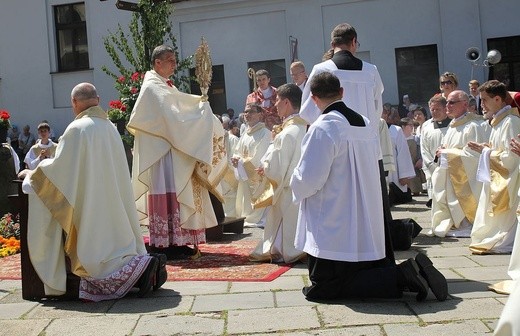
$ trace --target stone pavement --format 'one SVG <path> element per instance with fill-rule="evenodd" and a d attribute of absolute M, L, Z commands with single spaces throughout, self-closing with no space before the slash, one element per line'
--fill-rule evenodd
<path fill-rule="evenodd" d="M 48 336 L 57 335 L 297 335 L 365 335 L 369 336 L 434 335 L 491 335 L 508 297 L 486 290 L 487 285 L 508 278 L 507 271 L 510 255 L 472 256 L 468 249 L 469 239 L 447 238 L 431 238 L 420 234 L 409 251 L 397 252 L 396 257 L 401 260 L 414 256 L 418 250 L 425 252 L 448 279 L 450 298 L 443 302 L 436 301 L 431 292 L 426 302 L 416 303 L 414 294 L 406 294 L 401 300 L 353 300 L 336 302 L 332 304 L 318 304 L 304 300 L 301 289 L 308 281 L 305 265 L 300 264 L 272 282 L 167 282 L 164 287 L 147 298 L 140 299 L 129 297 L 120 300 L 97 303 L 67 302 L 36 302 L 24 301 L 21 297 L 21 282 L 10 280 L 0 281 L 0 335 Z M 430 212 L 425 206 L 426 197 L 420 195 L 413 204 L 396 206 L 392 210 L 394 218 L 413 218 L 424 227 L 430 222 Z M 240 239 L 257 239 L 263 234 L 259 228 L 247 229 Z"/>

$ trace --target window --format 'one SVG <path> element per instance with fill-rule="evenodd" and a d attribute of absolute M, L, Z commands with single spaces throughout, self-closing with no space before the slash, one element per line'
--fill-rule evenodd
<path fill-rule="evenodd" d="M 89 69 L 88 48 L 85 15 L 85 3 L 76 3 L 74 4 L 59 5 L 54 7 L 54 14 L 57 54 L 58 72 L 81 70 Z"/>
<path fill-rule="evenodd" d="M 432 96 L 439 91 L 438 82 L 439 71 L 438 68 L 438 58 L 436 45 L 425 45 L 423 46 L 401 48 L 396 48 L 395 51 L 397 74 L 399 101 L 400 103 L 402 95 L 409 94 L 412 103 L 426 104 Z"/>
<path fill-rule="evenodd" d="M 252 68 L 256 71 L 263 69 L 268 71 L 271 77 L 270 86 L 277 87 L 283 84 L 287 83 L 285 63 L 285 59 L 281 59 L 277 60 L 273 60 L 254 62 L 248 62 L 248 68 Z M 249 80 L 250 92 L 252 92 L 254 87 L 252 80 Z M 247 71 L 244 71 L 244 75 L 248 76 L 247 75 Z"/>
<path fill-rule="evenodd" d="M 213 111 L 213 113 L 221 115 L 223 113 L 227 110 L 226 93 L 225 88 L 224 65 L 213 65 L 212 68 L 212 79 L 211 84 L 209 88 L 208 95 L 208 100 Z M 190 80 L 190 87 L 191 93 L 200 95 L 201 93 L 200 86 L 196 80 Z M 195 79 L 195 67 L 190 70 L 190 77 Z"/>
<path fill-rule="evenodd" d="M 497 49 L 501 54 L 501 59 L 499 63 L 489 68 L 489 79 L 496 79 L 506 84 L 509 91 L 520 91 L 520 36 L 514 36 L 510 37 L 498 38 L 492 39 L 488 39 L 488 50 Z"/>

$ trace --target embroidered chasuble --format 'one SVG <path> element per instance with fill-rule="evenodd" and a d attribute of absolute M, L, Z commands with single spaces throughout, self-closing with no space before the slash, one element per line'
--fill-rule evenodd
<path fill-rule="evenodd" d="M 201 97 L 180 92 L 176 87 L 168 85 L 167 80 L 152 70 L 146 73 L 140 93 L 132 112 L 127 128 L 134 137 L 134 152 L 132 174 L 132 182 L 135 200 L 141 221 L 145 224 L 150 224 L 150 241 L 152 245 L 159 246 L 194 244 L 205 241 L 204 229 L 218 225 L 209 196 L 209 190 L 222 202 L 219 184 L 225 172 L 227 161 L 224 139 L 224 130 L 220 122 L 213 114 L 208 102 L 202 102 Z M 193 230 L 192 234 L 182 230 Z"/>
<path fill-rule="evenodd" d="M 46 295 L 63 295 L 66 289 L 65 255 L 70 256 L 72 272 L 80 277 L 80 298 L 96 301 L 122 297 L 132 288 L 148 265 L 150 258 L 146 254 L 133 197 L 126 158 L 120 137 L 116 129 L 99 106 L 94 106 L 82 112 L 66 129 L 58 145 L 55 158 L 42 161 L 34 171 L 26 176 L 23 187 L 25 192 L 29 194 L 29 216 L 28 241 L 30 258 L 44 286 Z"/>
<path fill-rule="evenodd" d="M 296 114 L 284 119 L 281 132 L 277 134 L 273 142 L 273 148 L 263 161 L 264 173 L 270 184 L 267 195 L 262 198 L 269 203 L 263 205 L 272 205 L 267 215 L 263 237 L 249 258 L 256 261 L 269 261 L 291 263 L 301 258 L 305 254 L 300 250 L 295 249 L 294 244 L 298 212 L 298 204 L 292 203 L 292 191 L 289 184 L 292 173 L 300 158 L 302 140 L 306 132 L 307 123 Z"/>
<path fill-rule="evenodd" d="M 255 170 L 261 165 L 261 160 L 268 148 L 271 141 L 271 132 L 266 128 L 264 123 L 259 122 L 242 134 L 235 149 L 234 156 L 240 158 L 239 163 L 239 167 L 234 169 L 238 179 L 238 183 L 236 203 L 236 208 L 237 216 L 241 217 L 245 217 L 245 225 L 257 225 L 263 218 L 266 208 L 264 207 L 253 208 L 253 204 L 257 203 L 258 199 L 262 196 L 269 185 L 266 178 L 259 175 Z M 241 175 L 238 171 L 242 171 Z"/>
<path fill-rule="evenodd" d="M 511 152 L 509 144 L 512 138 L 517 136 L 520 132 L 520 121 L 518 110 L 514 108 L 501 113 L 493 118 L 491 122 L 492 129 L 489 140 L 490 148 L 481 154 L 478 170 L 486 172 L 490 179 L 483 184 L 475 219 L 471 235 L 470 250 L 474 253 L 484 253 L 497 252 L 504 253 L 511 252 L 518 221 L 516 212 L 519 202 L 518 192 L 520 184 L 518 176 L 520 160 L 519 156 Z"/>
<path fill-rule="evenodd" d="M 439 165 L 434 171 L 432 175 L 433 194 L 432 201 L 432 219 L 431 228 L 426 234 L 444 237 L 453 228 L 451 235 L 469 237 L 470 227 L 460 231 L 455 230 L 461 228 L 462 221 L 466 218 L 468 226 L 474 222 L 482 185 L 476 178 L 479 154 L 473 151 L 466 146 L 469 141 L 481 143 L 488 142 L 489 134 L 482 124 L 480 117 L 472 113 L 468 114 L 450 122 L 448 129 L 442 141 L 441 155 Z"/>

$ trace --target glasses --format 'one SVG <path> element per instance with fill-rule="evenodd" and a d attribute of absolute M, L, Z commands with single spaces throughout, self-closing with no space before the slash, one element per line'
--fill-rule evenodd
<path fill-rule="evenodd" d="M 356 47 L 359 48 L 360 47 L 360 43 L 357 39 L 356 41 Z"/>
<path fill-rule="evenodd" d="M 451 100 L 447 101 L 448 106 L 449 105 L 453 105 L 462 101 L 463 100 L 454 101 Z"/>
<path fill-rule="evenodd" d="M 440 84 L 443 85 L 450 85 L 454 83 L 450 80 L 446 81 L 441 81 Z"/>
<path fill-rule="evenodd" d="M 295 73 L 291 73 L 290 76 L 292 77 L 296 77 L 302 74 L 303 72 L 302 70 L 301 72 Z"/>

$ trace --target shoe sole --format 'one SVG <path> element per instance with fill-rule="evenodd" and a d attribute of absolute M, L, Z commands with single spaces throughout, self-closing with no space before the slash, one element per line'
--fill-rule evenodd
<path fill-rule="evenodd" d="M 149 253 L 149 255 L 154 257 L 159 261 L 158 266 L 157 268 L 155 282 L 153 286 L 153 291 L 157 291 L 167 280 L 167 273 L 166 269 L 167 257 L 165 254 L 159 253 Z"/>
<path fill-rule="evenodd" d="M 447 282 L 445 278 L 440 271 L 439 271 L 433 266 L 433 262 L 424 254 L 420 253 L 416 256 L 415 260 L 418 265 L 420 269 L 420 273 L 426 280 L 437 300 L 442 301 L 446 300 L 448 293 Z"/>
<path fill-rule="evenodd" d="M 428 294 L 428 284 L 426 280 L 421 276 L 419 266 L 413 258 L 411 258 L 398 265 L 404 277 L 405 283 L 406 281 L 406 286 L 410 292 L 416 292 L 416 301 L 420 302 L 425 300 Z"/>
<path fill-rule="evenodd" d="M 153 286 L 155 282 L 156 278 L 156 274 L 159 263 L 159 260 L 155 257 L 151 257 L 150 261 L 142 276 L 143 277 L 145 277 L 141 280 L 145 283 L 139 287 L 139 291 L 137 294 L 138 297 L 142 297 L 149 293 Z"/>

